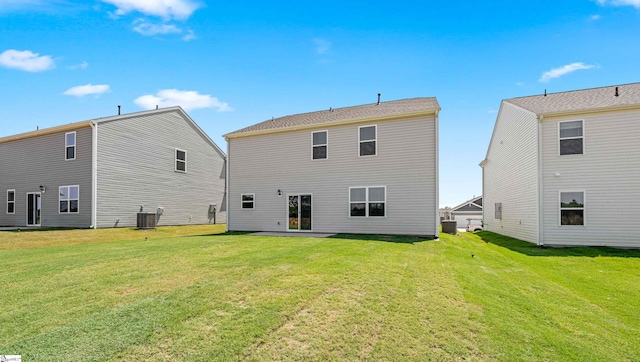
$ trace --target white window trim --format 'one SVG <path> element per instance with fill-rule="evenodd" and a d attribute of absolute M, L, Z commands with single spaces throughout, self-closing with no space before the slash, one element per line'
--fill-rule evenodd
<path fill-rule="evenodd" d="M 587 206 L 587 198 L 585 189 L 579 190 L 572 189 L 574 190 L 559 190 L 558 193 L 558 225 L 561 227 L 582 227 L 586 226 L 587 222 L 586 213 L 586 207 L 584 206 L 581 208 L 562 208 L 561 203 L 561 193 L 576 193 L 581 192 L 583 195 L 583 204 Z M 583 210 L 583 225 L 562 225 L 562 210 Z"/>
<path fill-rule="evenodd" d="M 558 156 L 566 157 L 569 156 L 581 156 L 586 154 L 586 142 L 585 121 L 582 119 L 578 119 L 574 120 L 558 121 L 557 131 L 558 139 L 557 145 L 558 147 L 558 153 L 557 151 Z M 578 121 L 582 122 L 582 136 L 574 137 L 570 137 L 560 138 L 560 124 L 570 122 L 576 122 Z M 560 144 L 561 140 L 568 140 L 571 139 L 582 139 L 582 154 L 573 154 L 561 155 L 561 149 Z"/>
<path fill-rule="evenodd" d="M 328 145 L 329 141 L 328 139 L 329 137 L 328 132 L 329 134 L 328 130 L 322 130 L 320 131 L 312 131 L 311 136 L 311 144 L 312 148 L 311 157 L 312 161 L 323 160 L 329 159 L 328 158 L 328 153 L 329 149 Z M 313 151 L 316 146 L 326 146 L 326 157 L 324 158 L 314 159 L 313 156 Z M 314 145 L 313 140 L 313 135 L 316 133 L 321 133 L 323 132 L 327 133 L 326 134 L 326 143 L 324 144 Z"/>
<path fill-rule="evenodd" d="M 58 204 L 57 209 L 58 207 L 58 214 L 80 214 L 80 192 L 79 185 L 67 185 L 63 186 L 59 186 L 59 191 L 58 196 L 59 194 Z M 60 189 L 64 187 L 64 188 L 68 188 L 77 187 L 78 189 L 78 197 L 79 198 L 75 199 L 70 198 L 70 190 L 68 190 L 69 198 L 66 200 L 61 200 L 60 195 Z M 77 200 L 78 202 L 78 211 L 76 212 L 71 212 L 70 209 L 70 201 L 72 201 L 73 200 Z M 67 201 L 68 203 L 67 212 L 61 212 L 60 209 L 60 202 L 63 201 Z"/>
<path fill-rule="evenodd" d="M 348 214 L 349 218 L 373 218 L 378 219 L 387 218 L 388 213 L 388 209 L 387 204 L 388 204 L 387 197 L 387 187 L 383 185 L 375 186 L 361 186 L 349 187 L 348 196 Z M 369 216 L 369 202 L 370 204 L 369 195 L 369 188 L 384 188 L 384 193 L 385 215 L 383 216 Z M 351 216 L 351 203 L 362 203 L 361 201 L 351 202 L 351 189 L 362 189 L 363 187 L 366 191 L 365 192 L 365 216 Z M 379 201 L 374 201 L 374 203 L 379 203 Z"/>
<path fill-rule="evenodd" d="M 377 135 L 378 135 L 377 128 L 377 124 L 371 124 L 369 125 L 359 126 L 358 129 L 358 140 L 357 151 L 358 157 L 373 157 L 378 155 L 378 150 L 379 150 L 378 146 Z M 372 141 L 376 142 L 375 143 L 375 153 L 372 155 L 361 155 L 360 152 L 360 144 L 363 142 L 370 142 Z M 367 128 L 369 127 L 374 127 L 375 129 L 375 138 L 372 140 L 364 140 L 364 141 L 360 139 L 361 132 L 360 131 L 361 128 Z"/>
<path fill-rule="evenodd" d="M 7 201 L 6 209 L 6 213 L 9 214 L 15 214 L 16 193 L 15 189 L 8 189 L 7 192 L 7 197 L 6 201 Z M 8 196 L 10 192 L 13 192 L 13 201 L 9 201 L 9 197 Z M 13 205 L 13 212 L 9 212 L 9 204 L 12 203 Z"/>
<path fill-rule="evenodd" d="M 183 173 L 187 173 L 188 168 L 187 167 L 187 159 L 188 161 L 187 151 L 182 149 L 176 148 L 175 147 L 174 156 L 174 171 L 176 172 Z M 185 170 L 184 171 L 180 170 L 177 169 L 178 162 L 184 162 L 185 168 L 184 166 Z M 184 152 L 185 157 L 184 161 L 178 159 L 178 151 Z"/>
<path fill-rule="evenodd" d="M 255 210 L 256 206 L 256 204 L 255 193 L 244 193 L 242 194 L 241 195 L 240 200 L 241 206 L 240 204 L 241 210 Z M 247 196 L 251 195 L 253 199 L 252 202 L 253 207 L 249 208 L 245 208 L 243 198 L 245 195 Z M 248 202 L 250 201 L 245 201 Z"/>
<path fill-rule="evenodd" d="M 75 131 L 71 132 L 69 132 L 65 133 L 65 146 L 64 150 L 65 154 L 65 160 L 75 160 L 77 155 L 77 135 Z M 72 158 L 67 158 L 67 150 L 70 146 L 74 148 L 74 157 Z M 74 144 L 67 144 L 67 135 L 70 134 L 74 134 Z"/>

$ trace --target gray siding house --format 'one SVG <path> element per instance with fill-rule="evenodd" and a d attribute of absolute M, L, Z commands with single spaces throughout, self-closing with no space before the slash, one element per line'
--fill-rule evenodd
<path fill-rule="evenodd" d="M 640 138 L 640 83 L 631 84 L 517 98 L 503 100 L 501 105 L 485 160 L 480 164 L 483 169 L 484 229 L 541 245 L 572 246 L 584 245 L 591 246 L 640 247 L 636 224 L 628 221 L 628 216 L 640 214 L 640 148 L 637 143 Z"/>
<path fill-rule="evenodd" d="M 133 113 L 86 121 L 0 138 L 0 190 L 3 194 L 4 206 L 0 213 L 0 226 L 29 226 L 86 228 L 109 227 L 135 227 L 139 210 L 157 214 L 157 225 L 178 225 L 214 223 L 213 205 L 216 205 L 215 223 L 226 223 L 224 209 L 226 156 L 219 148 L 179 106 L 163 109 Z"/>
<path fill-rule="evenodd" d="M 470 220 L 474 220 L 480 222 L 482 219 L 482 196 L 478 196 L 466 201 L 463 203 L 452 208 L 450 212 L 452 216 L 452 220 L 456 220 L 456 228 L 465 228 L 470 222 Z M 479 225 L 481 223 L 475 223 Z"/>
<path fill-rule="evenodd" d="M 228 146 L 227 228 L 231 231 L 248 231 L 395 234 L 438 236 L 438 114 L 440 109 L 436 98 L 416 98 L 319 111 L 276 118 L 225 135 Z"/>

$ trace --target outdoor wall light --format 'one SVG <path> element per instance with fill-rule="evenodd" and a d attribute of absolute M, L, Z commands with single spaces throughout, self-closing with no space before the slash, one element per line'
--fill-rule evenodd
<path fill-rule="evenodd" d="M 41 185 L 39 187 L 40 192 L 44 194 L 46 190 L 45 186 Z"/>

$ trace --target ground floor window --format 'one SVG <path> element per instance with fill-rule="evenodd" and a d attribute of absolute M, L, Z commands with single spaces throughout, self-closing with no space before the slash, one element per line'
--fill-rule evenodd
<path fill-rule="evenodd" d="M 560 192 L 560 225 L 584 225 L 585 197 L 585 193 L 582 191 L 573 191 L 571 192 Z"/>
<path fill-rule="evenodd" d="M 14 214 L 15 212 L 15 190 L 7 190 L 7 214 Z"/>
<path fill-rule="evenodd" d="M 59 213 L 79 213 L 79 186 L 59 186 Z"/>
<path fill-rule="evenodd" d="M 376 186 L 374 187 L 353 187 L 349 188 L 350 201 L 350 217 L 386 217 L 386 186 Z"/>
<path fill-rule="evenodd" d="M 241 208 L 244 209 L 254 209 L 255 205 L 255 194 L 241 194 Z"/>

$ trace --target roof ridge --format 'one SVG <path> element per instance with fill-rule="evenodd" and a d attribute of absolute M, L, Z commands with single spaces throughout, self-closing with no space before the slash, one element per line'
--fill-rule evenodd
<path fill-rule="evenodd" d="M 550 93 L 546 93 L 533 95 L 516 97 L 504 99 L 506 101 L 534 97 L 556 95 L 570 93 L 590 91 L 595 90 L 608 88 L 613 87 L 620 87 L 632 85 L 640 85 L 640 82 L 633 82 L 631 83 L 619 84 L 588 88 L 568 90 L 569 91 L 563 91 Z"/>

